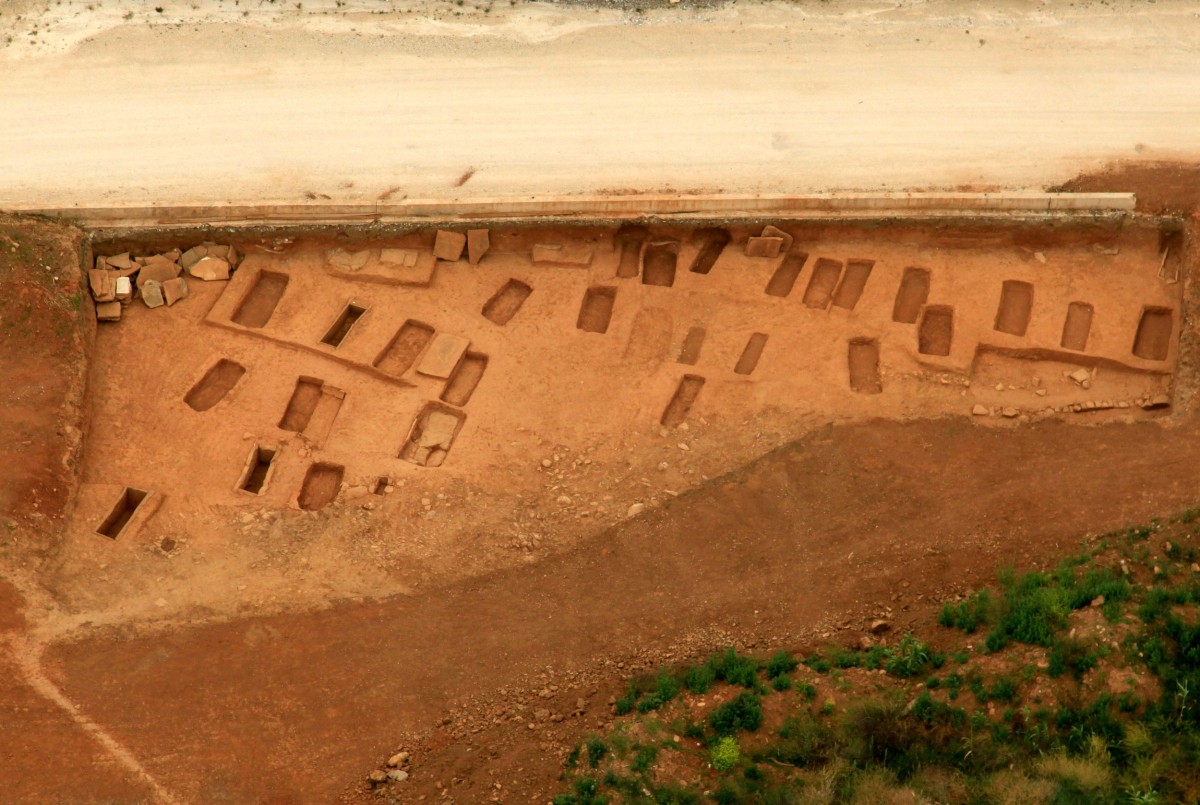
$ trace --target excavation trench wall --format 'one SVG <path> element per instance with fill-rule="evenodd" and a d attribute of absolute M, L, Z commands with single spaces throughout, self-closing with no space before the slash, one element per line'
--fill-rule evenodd
<path fill-rule="evenodd" d="M 1036 216 L 1067 213 L 1082 216 L 1133 212 L 1137 200 L 1133 193 L 1065 193 L 1015 192 L 1011 193 L 915 193 L 771 195 L 670 195 L 588 196 L 536 199 L 424 200 L 363 204 L 318 204 L 200 205 L 45 208 L 20 208 L 11 211 L 69 220 L 91 230 L 152 229 L 165 227 L 329 225 L 410 224 L 426 226 L 437 223 L 585 221 L 591 224 L 634 219 L 735 220 L 850 217 L 866 219 L 1008 214 Z"/>

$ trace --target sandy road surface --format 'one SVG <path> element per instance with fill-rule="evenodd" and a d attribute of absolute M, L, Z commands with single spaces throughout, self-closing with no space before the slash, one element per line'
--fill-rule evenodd
<path fill-rule="evenodd" d="M 390 189 L 393 198 L 513 196 L 619 189 L 701 189 L 733 192 L 1044 185 L 1116 158 L 1189 158 L 1200 154 L 1200 9 L 1194 2 L 1061 6 L 1017 3 L 996 12 L 976 3 L 834 3 L 805 7 L 739 5 L 700 12 L 678 7 L 636 15 L 620 11 L 533 6 L 419 14 L 335 14 L 318 1 L 293 14 L 256 9 L 247 17 L 212 3 L 156 14 L 145 5 L 113 0 L 89 20 L 45 3 L 19 3 L 0 18 L 0 207 L 53 206 L 89 203 L 316 201 L 373 201 Z"/>

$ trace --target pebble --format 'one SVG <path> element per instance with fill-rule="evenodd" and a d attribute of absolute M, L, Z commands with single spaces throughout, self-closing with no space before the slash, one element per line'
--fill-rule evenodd
<path fill-rule="evenodd" d="M 972 415 L 977 416 L 986 416 L 989 414 L 989 410 L 986 406 L 977 403 L 973 407 L 971 411 Z"/>
<path fill-rule="evenodd" d="M 1009 418 L 1016 418 L 1019 414 L 1018 409 L 1009 407 L 1004 407 L 1001 412 L 1004 417 Z"/>
<path fill-rule="evenodd" d="M 552 460 L 547 458 L 541 460 L 541 465 L 543 468 L 547 468 L 551 467 L 553 463 Z"/>
<path fill-rule="evenodd" d="M 407 764 L 410 758 L 409 753 L 401 751 L 394 755 L 388 760 L 387 765 L 391 767 L 399 767 Z"/>
<path fill-rule="evenodd" d="M 644 504 L 639 502 L 640 503 L 635 503 L 630 506 L 627 511 L 627 517 L 633 517 L 641 513 L 645 508 Z"/>
<path fill-rule="evenodd" d="M 566 495 L 561 495 L 555 500 L 560 504 L 567 505 L 571 504 L 572 501 L 570 497 Z"/>
<path fill-rule="evenodd" d="M 678 449 L 685 451 L 689 451 L 690 447 L 685 443 L 680 443 L 677 445 Z"/>
<path fill-rule="evenodd" d="M 402 782 L 406 780 L 409 775 L 407 771 L 395 769 L 387 771 L 386 776 L 393 781 L 398 782 Z"/>

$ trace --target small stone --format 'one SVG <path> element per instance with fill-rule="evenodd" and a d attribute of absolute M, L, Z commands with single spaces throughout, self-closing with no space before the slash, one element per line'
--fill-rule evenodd
<path fill-rule="evenodd" d="M 386 774 L 387 778 L 395 782 L 402 782 L 408 779 L 408 772 L 400 769 L 391 769 Z"/>
<path fill-rule="evenodd" d="M 989 414 L 989 410 L 986 406 L 977 403 L 972 407 L 971 411 L 972 415 L 977 416 L 986 416 Z"/>
<path fill-rule="evenodd" d="M 997 383 L 995 387 L 995 390 L 999 392 L 1003 392 L 1005 389 L 1005 385 L 1002 383 Z"/>
<path fill-rule="evenodd" d="M 394 768 L 406 765 L 409 759 L 409 752 L 399 752 L 388 758 L 387 765 Z"/>
<path fill-rule="evenodd" d="M 1035 392 L 1036 396 L 1041 396 L 1043 397 L 1047 395 L 1047 390 L 1043 388 L 1038 388 Z"/>
<path fill-rule="evenodd" d="M 627 511 L 627 516 L 632 517 L 636 516 L 642 512 L 645 508 L 644 504 L 639 502 L 640 503 L 635 503 L 630 506 Z"/>
<path fill-rule="evenodd" d="M 148 308 L 155 308 L 165 305 L 165 300 L 161 283 L 152 280 L 146 282 L 143 286 L 141 291 L 142 299 Z"/>
<path fill-rule="evenodd" d="M 663 471 L 667 470 L 669 466 L 667 462 L 664 461 L 659 463 L 657 467 L 659 471 Z"/>
<path fill-rule="evenodd" d="M 859 650 L 866 651 L 870 649 L 874 646 L 875 642 L 871 636 L 867 635 L 862 635 L 858 640 L 857 646 Z"/>
<path fill-rule="evenodd" d="M 1087 369 L 1079 368 L 1069 373 L 1068 378 L 1080 385 L 1089 381 L 1091 376 Z"/>
<path fill-rule="evenodd" d="M 1091 380 L 1085 380 L 1080 384 L 1082 388 L 1086 390 L 1091 388 Z"/>
<path fill-rule="evenodd" d="M 878 619 L 871 622 L 869 630 L 872 635 L 880 635 L 890 631 L 891 625 L 887 620 Z"/>
<path fill-rule="evenodd" d="M 1091 607 L 1096 608 L 1103 606 L 1105 602 L 1105 598 L 1103 595 L 1099 595 L 1089 603 Z"/>
<path fill-rule="evenodd" d="M 120 301 L 111 301 L 109 302 L 101 302 L 96 305 L 96 315 L 98 321 L 119 321 L 122 314 L 122 306 Z"/>
<path fill-rule="evenodd" d="M 373 770 L 368 776 L 368 780 L 371 784 L 376 785 L 384 783 L 388 779 L 386 773 L 381 770 Z"/>
<path fill-rule="evenodd" d="M 1001 412 L 1002 416 L 1009 418 L 1016 418 L 1019 414 L 1018 409 L 1010 407 L 1004 407 Z"/>
<path fill-rule="evenodd" d="M 679 443 L 677 446 L 679 450 L 686 451 L 690 451 L 690 446 L 685 443 Z"/>
<path fill-rule="evenodd" d="M 547 468 L 551 467 L 553 463 L 551 459 L 546 458 L 541 460 L 541 465 L 543 468 Z"/>
<path fill-rule="evenodd" d="M 566 495 L 561 495 L 555 500 L 560 504 L 565 505 L 569 505 L 572 501 L 570 497 Z"/>
<path fill-rule="evenodd" d="M 214 281 L 229 280 L 230 266 L 226 260 L 214 257 L 203 257 L 188 269 L 188 273 L 195 278 L 205 281 Z"/>
<path fill-rule="evenodd" d="M 162 289 L 165 302 L 167 306 L 171 306 L 176 302 L 187 297 L 189 292 L 186 281 L 182 276 L 162 282 Z"/>

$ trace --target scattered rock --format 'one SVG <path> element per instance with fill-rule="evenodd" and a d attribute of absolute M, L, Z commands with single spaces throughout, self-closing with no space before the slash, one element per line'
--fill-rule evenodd
<path fill-rule="evenodd" d="M 224 259 L 213 257 L 203 257 L 188 269 L 188 273 L 195 278 L 206 281 L 213 281 L 228 280 L 230 273 L 230 264 Z"/>
<path fill-rule="evenodd" d="M 176 277 L 162 283 L 162 289 L 165 302 L 167 306 L 171 306 L 176 302 L 187 297 L 189 293 L 188 287 L 186 281 L 183 277 Z"/>
<path fill-rule="evenodd" d="M 141 291 L 142 298 L 147 307 L 151 308 L 155 308 L 165 305 L 165 300 L 161 283 L 152 280 L 146 282 Z"/>
<path fill-rule="evenodd" d="M 1001 412 L 1002 416 L 1009 418 L 1016 418 L 1020 413 L 1018 409 L 1010 407 L 1004 407 Z"/>
<path fill-rule="evenodd" d="M 387 778 L 395 782 L 402 782 L 408 779 L 409 775 L 407 771 L 396 769 L 391 769 L 386 774 Z"/>
<path fill-rule="evenodd" d="M 469 263 L 473 265 L 478 264 L 490 247 L 490 241 L 489 230 L 485 229 L 472 229 L 467 231 L 466 235 L 468 256 Z"/>
<path fill-rule="evenodd" d="M 633 517 L 643 512 L 645 507 L 641 502 L 632 504 L 628 509 L 627 514 L 628 517 Z"/>
<path fill-rule="evenodd" d="M 745 248 L 745 256 L 755 258 L 776 258 L 781 253 L 784 243 L 784 239 L 780 237 L 750 237 L 747 241 Z"/>
<path fill-rule="evenodd" d="M 1091 607 L 1096 608 L 1103 606 L 1105 602 L 1105 598 L 1103 595 L 1099 595 L 1089 603 Z"/>
<path fill-rule="evenodd" d="M 386 773 L 381 770 L 373 770 L 368 776 L 368 782 L 374 785 L 378 785 L 386 782 L 388 778 Z"/>
<path fill-rule="evenodd" d="M 120 321 L 122 313 L 122 304 L 118 301 L 110 301 L 108 302 L 101 302 L 96 305 L 96 315 L 98 321 Z"/>
<path fill-rule="evenodd" d="M 437 229 L 433 251 L 435 258 L 452 262 L 457 262 L 461 257 L 467 241 L 466 234 Z"/>
<path fill-rule="evenodd" d="M 401 751 L 389 758 L 387 765 L 394 768 L 406 765 L 409 761 L 410 757 L 409 752 Z"/>
<path fill-rule="evenodd" d="M 870 633 L 877 636 L 886 633 L 891 630 L 891 624 L 887 621 L 882 619 L 878 619 L 871 622 L 869 629 Z"/>
<path fill-rule="evenodd" d="M 1079 368 L 1071 372 L 1067 375 L 1069 379 L 1080 385 L 1091 380 L 1091 375 L 1089 371 L 1083 368 Z"/>
<path fill-rule="evenodd" d="M 975 416 L 985 416 L 989 415 L 989 409 L 985 406 L 981 404 L 976 403 L 972 408 L 971 413 Z"/>

